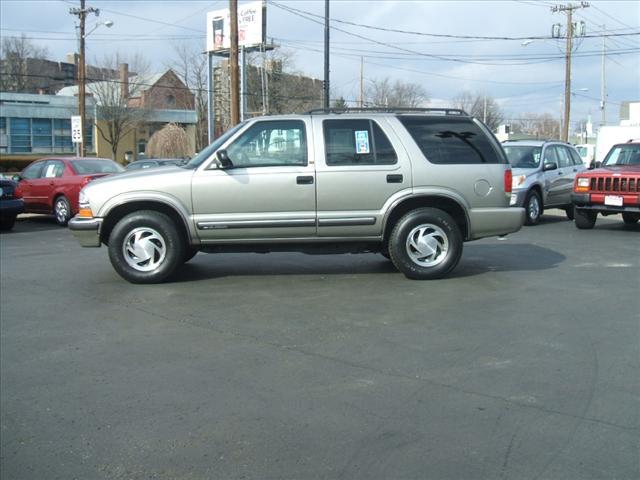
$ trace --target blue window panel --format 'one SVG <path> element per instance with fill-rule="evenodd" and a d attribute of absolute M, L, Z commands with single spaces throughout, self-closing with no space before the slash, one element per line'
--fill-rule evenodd
<path fill-rule="evenodd" d="M 54 122 L 54 128 L 57 130 L 71 130 L 71 123 L 70 119 L 55 119 Z"/>
<path fill-rule="evenodd" d="M 50 149 L 52 144 L 52 137 L 50 136 L 35 136 L 34 134 L 33 141 L 33 147 L 36 148 L 36 147 L 41 148 L 45 147 Z"/>
<path fill-rule="evenodd" d="M 12 135 L 31 135 L 31 128 L 30 119 L 26 118 L 10 118 L 10 130 Z"/>
<path fill-rule="evenodd" d="M 47 135 L 51 136 L 52 132 L 52 124 L 51 119 L 34 118 L 32 121 L 32 131 L 33 135 L 43 136 Z"/>
<path fill-rule="evenodd" d="M 7 125 L 6 117 L 0 117 L 0 130 L 6 130 L 6 123 Z"/>

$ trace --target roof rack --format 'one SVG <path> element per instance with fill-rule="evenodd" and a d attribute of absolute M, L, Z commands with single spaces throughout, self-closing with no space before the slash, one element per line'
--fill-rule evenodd
<path fill-rule="evenodd" d="M 432 113 L 446 115 L 469 116 L 464 110 L 452 108 L 421 108 L 399 107 L 350 107 L 346 108 L 318 108 L 310 110 L 305 114 L 333 113 L 335 114 L 348 113 Z"/>

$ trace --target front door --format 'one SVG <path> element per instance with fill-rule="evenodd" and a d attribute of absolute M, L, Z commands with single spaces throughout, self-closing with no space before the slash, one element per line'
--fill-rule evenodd
<path fill-rule="evenodd" d="M 221 168 L 213 159 L 194 173 L 192 185 L 193 219 L 202 243 L 233 240 L 250 242 L 254 240 L 273 239 L 303 239 L 316 235 L 316 176 L 311 154 L 307 120 L 293 119 L 289 120 L 264 120 L 253 123 L 229 144 L 224 146 L 233 165 L 228 168 Z"/>

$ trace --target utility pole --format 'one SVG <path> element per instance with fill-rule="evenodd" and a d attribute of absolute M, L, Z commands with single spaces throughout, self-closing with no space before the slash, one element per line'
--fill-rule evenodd
<path fill-rule="evenodd" d="M 605 109 L 606 95 L 605 72 L 606 45 L 606 35 L 603 34 L 602 41 L 602 49 L 601 72 L 601 96 L 600 105 L 601 115 L 600 126 L 606 125 L 606 116 Z M 606 33 L 606 25 L 603 25 L 602 28 L 604 33 Z"/>
<path fill-rule="evenodd" d="M 363 57 L 361 57 L 360 79 L 360 90 L 359 107 L 362 108 L 364 107 L 364 64 Z"/>
<path fill-rule="evenodd" d="M 80 8 L 72 8 L 69 10 L 70 14 L 79 16 L 79 41 L 80 47 L 78 63 L 78 94 L 79 102 L 78 107 L 80 119 L 81 135 L 81 139 L 79 151 L 79 156 L 84 157 L 86 153 L 85 142 L 85 116 L 86 112 L 85 93 L 86 80 L 85 55 L 85 23 L 87 14 L 92 13 L 99 15 L 99 9 L 93 7 L 85 8 L 85 0 L 80 0 Z"/>
<path fill-rule="evenodd" d="M 329 79 L 329 34 L 329 0 L 325 0 L 325 16 L 324 39 L 324 86 L 324 108 L 329 109 L 330 105 L 330 101 L 329 94 L 330 90 Z"/>
<path fill-rule="evenodd" d="M 231 103 L 230 108 L 231 126 L 237 125 L 239 122 L 239 79 L 238 56 L 238 33 L 237 10 L 237 0 L 229 0 L 230 16 L 230 80 L 231 86 L 230 99 Z"/>
<path fill-rule="evenodd" d="M 564 117 L 562 135 L 562 140 L 567 142 L 569 137 L 570 111 L 571 85 L 571 59 L 573 46 L 572 41 L 574 34 L 574 26 L 572 20 L 573 10 L 589 7 L 589 2 L 583 1 L 578 5 L 569 4 L 565 5 L 557 5 L 551 8 L 551 12 L 567 12 L 566 42 L 565 63 L 565 82 L 564 105 Z"/>

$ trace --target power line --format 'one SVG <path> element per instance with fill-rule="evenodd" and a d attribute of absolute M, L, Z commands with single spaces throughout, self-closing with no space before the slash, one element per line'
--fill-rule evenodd
<path fill-rule="evenodd" d="M 334 18 L 330 18 L 331 22 L 340 23 L 357 27 L 393 33 L 442 38 L 468 39 L 479 40 L 508 40 L 513 41 L 553 39 L 554 37 L 548 35 L 538 36 L 482 36 L 464 35 L 442 34 L 429 33 L 406 30 L 386 28 L 352 22 Z M 297 15 L 310 21 L 315 21 L 304 16 L 320 18 L 325 18 L 322 16 L 311 12 L 280 4 L 272 0 L 267 0 L 269 4 L 293 14 Z M 607 35 L 585 35 L 584 38 L 599 38 L 603 36 L 625 36 L 640 35 L 640 32 L 633 32 L 629 33 L 623 33 Z M 338 31 L 352 35 L 357 36 L 357 34 L 339 29 L 335 27 L 331 27 Z M 375 40 L 369 39 L 372 42 L 377 43 Z"/>

